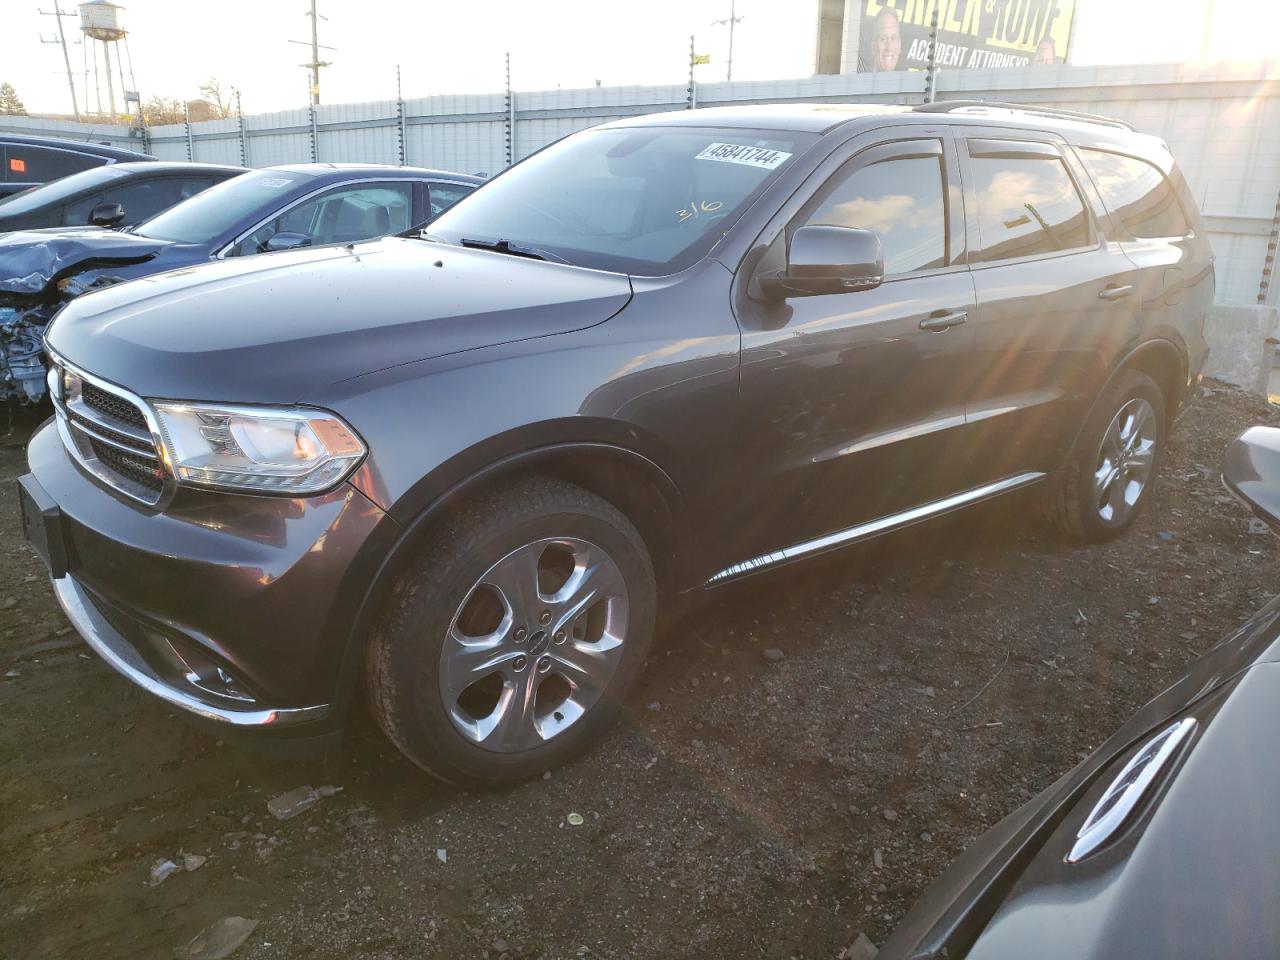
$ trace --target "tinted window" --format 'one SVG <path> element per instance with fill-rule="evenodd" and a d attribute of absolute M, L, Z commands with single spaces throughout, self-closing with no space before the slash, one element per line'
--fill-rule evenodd
<path fill-rule="evenodd" d="M 448 209 L 473 190 L 474 186 L 470 185 L 441 182 L 431 182 L 429 188 L 430 217 L 434 217 Z"/>
<path fill-rule="evenodd" d="M 210 184 L 210 178 L 175 178 L 147 179 L 132 182 L 83 198 L 68 206 L 64 222 L 70 225 L 81 225 L 87 223 L 93 208 L 98 202 L 119 202 L 125 207 L 124 225 L 136 224 L 148 219 L 199 192 Z"/>
<path fill-rule="evenodd" d="M 285 213 L 260 227 L 236 244 L 228 255 L 245 255 L 263 252 L 267 241 L 277 233 L 286 232 L 303 234 L 311 238 L 314 245 L 355 242 L 403 231 L 411 227 L 413 183 L 408 181 L 398 183 L 356 184 L 339 187 L 299 204 Z"/>
<path fill-rule="evenodd" d="M 250 172 L 215 185 L 190 199 L 167 210 L 138 227 L 134 232 L 145 237 L 193 244 L 210 243 L 242 225 L 249 226 L 259 217 L 266 216 L 283 204 L 294 190 L 313 178 L 308 174 L 265 169 Z"/>
<path fill-rule="evenodd" d="M 106 162 L 103 158 L 62 150 L 14 144 L 4 146 L 5 164 L 4 174 L 6 182 L 43 183 L 86 170 L 101 166 Z"/>
<path fill-rule="evenodd" d="M 586 131 L 566 138 L 520 162 L 432 222 L 431 235 L 449 242 L 503 240 L 541 250 L 574 264 L 651 276 L 668 274 L 689 266 L 704 255 L 742 211 L 815 137 L 809 134 L 748 129 L 639 126 Z"/>
<path fill-rule="evenodd" d="M 0 200 L 0 207 L 5 214 L 23 214 L 40 210 L 67 199 L 83 191 L 104 187 L 128 175 L 126 171 L 114 166 L 101 166 L 90 170 L 68 176 L 54 182 Z"/>
<path fill-rule="evenodd" d="M 1183 237 L 1190 233 L 1190 228 L 1170 183 L 1156 167 L 1139 159 L 1105 151 L 1082 149 L 1080 154 L 1098 185 L 1106 206 L 1121 222 L 1131 238 Z"/>
<path fill-rule="evenodd" d="M 843 177 L 839 172 L 833 179 L 839 181 L 814 212 L 803 220 L 805 224 L 855 227 L 874 231 L 879 235 L 883 250 L 886 276 L 944 266 L 947 262 L 945 205 L 941 157 L 913 157 L 886 160 L 857 168 Z"/>
<path fill-rule="evenodd" d="M 1082 200 L 1060 157 L 972 157 L 971 162 L 974 175 L 981 239 L 977 259 L 987 261 L 1044 254 L 1086 246 L 1090 241 L 1088 218 Z"/>

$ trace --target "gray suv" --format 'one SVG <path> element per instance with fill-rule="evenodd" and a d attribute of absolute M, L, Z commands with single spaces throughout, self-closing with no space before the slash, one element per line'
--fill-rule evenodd
<path fill-rule="evenodd" d="M 217 262 L 92 292 L 66 306 L 46 335 L 57 416 L 31 439 L 22 499 L 27 536 L 48 562 L 59 601 L 87 641 L 122 674 L 190 713 L 261 736 L 331 740 L 360 690 L 386 734 L 413 762 L 448 780 L 488 784 L 531 776 L 568 759 L 607 727 L 643 664 L 658 613 L 761 573 L 1015 491 L 1033 491 L 1064 530 L 1092 542 L 1120 534 L 1141 509 L 1171 426 L 1206 358 L 1202 327 L 1214 295 L 1212 256 L 1193 201 L 1163 142 L 1096 116 L 965 102 L 914 108 L 828 104 L 708 109 L 621 120 L 560 140 L 493 179 L 414 236 Z"/>

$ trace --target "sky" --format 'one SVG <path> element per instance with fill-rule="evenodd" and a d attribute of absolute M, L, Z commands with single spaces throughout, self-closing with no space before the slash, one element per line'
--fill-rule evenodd
<path fill-rule="evenodd" d="M 400 65 L 405 98 L 441 93 L 490 93 L 504 89 L 504 54 L 510 50 L 516 91 L 628 84 L 685 83 L 689 37 L 696 34 L 698 53 L 711 54 L 711 64 L 696 68 L 701 82 L 723 80 L 726 71 L 728 29 L 712 22 L 730 16 L 730 0 L 646 0 L 641 4 L 604 0 L 482 0 L 465 3 L 430 0 L 320 0 L 320 42 L 338 49 L 321 52 L 334 66 L 322 70 L 322 101 L 332 103 L 395 98 L 396 66 Z M 309 39 L 308 0 L 121 0 L 136 82 L 144 97 L 190 99 L 211 75 L 241 90 L 245 114 L 306 105 L 308 47 L 286 42 Z M 1209 22 L 1209 59 L 1259 59 L 1280 52 L 1280 5 L 1269 0 L 1078 0 L 1074 63 L 1085 64 L 1171 62 L 1199 59 L 1204 26 Z M 736 0 L 734 79 L 772 79 L 810 76 L 813 72 L 817 0 Z M 0 42 L 0 81 L 9 81 L 31 112 L 70 113 L 70 101 L 60 48 L 40 41 L 55 36 L 54 19 L 38 12 L 52 9 L 53 0 L 7 0 Z M 73 69 L 83 76 L 83 46 L 70 46 Z M 68 41 L 79 34 L 76 19 L 67 18 Z M 64 10 L 76 10 L 73 0 L 61 0 Z"/>

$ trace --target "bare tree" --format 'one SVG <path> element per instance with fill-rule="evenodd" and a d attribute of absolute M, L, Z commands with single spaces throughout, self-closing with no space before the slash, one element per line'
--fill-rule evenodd
<path fill-rule="evenodd" d="M 19 98 L 13 86 L 7 82 L 2 82 L 0 86 L 0 115 L 27 115 L 27 111 L 23 103 Z"/>
<path fill-rule="evenodd" d="M 199 86 L 198 90 L 204 100 L 211 104 L 214 109 L 215 118 L 224 119 L 234 115 L 233 98 L 229 91 L 224 92 L 220 80 L 211 76 L 207 82 Z"/>
<path fill-rule="evenodd" d="M 186 105 L 182 99 L 153 96 L 143 105 L 143 109 L 146 125 L 151 126 L 182 123 L 186 117 L 185 109 Z"/>

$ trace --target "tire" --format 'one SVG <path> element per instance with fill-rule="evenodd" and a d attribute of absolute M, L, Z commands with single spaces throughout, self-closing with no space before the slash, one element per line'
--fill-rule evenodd
<path fill-rule="evenodd" d="M 1168 425 L 1163 395 L 1153 379 L 1137 370 L 1121 371 L 1106 388 L 1084 426 L 1062 476 L 1045 501 L 1046 514 L 1058 529 L 1072 538 L 1097 544 L 1114 538 L 1129 528 L 1141 512 L 1162 462 Z M 1150 447 L 1144 475 L 1136 489 L 1133 482 L 1142 459 L 1132 454 L 1115 456 L 1115 439 L 1120 440 L 1120 450 L 1132 441 L 1135 449 Z M 1134 416 L 1132 433 L 1140 434 L 1135 442 L 1122 436 L 1130 415 Z M 1108 477 L 1118 475 L 1110 486 L 1099 489 Z M 1144 418 L 1146 429 L 1138 428 L 1139 418 Z M 1104 441 L 1112 453 L 1103 450 Z"/>
<path fill-rule="evenodd" d="M 413 762 L 441 780 L 468 786 L 496 786 L 531 778 L 578 755 L 615 722 L 624 697 L 642 668 L 653 634 L 657 594 L 653 568 L 643 540 L 628 519 L 609 502 L 575 485 L 548 479 L 529 479 L 474 499 L 453 514 L 400 574 L 367 650 L 367 694 L 372 713 L 388 739 Z"/>

